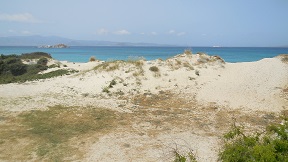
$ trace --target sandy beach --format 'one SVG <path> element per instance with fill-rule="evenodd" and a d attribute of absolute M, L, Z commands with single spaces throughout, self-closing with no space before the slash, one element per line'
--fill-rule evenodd
<path fill-rule="evenodd" d="M 50 107 L 61 105 L 67 107 L 88 107 L 101 108 L 113 111 L 117 115 L 116 127 L 112 131 L 92 133 L 70 139 L 67 144 L 75 147 L 81 154 L 64 158 L 68 160 L 75 161 L 173 161 L 174 150 L 184 153 L 191 151 L 195 154 L 198 161 L 217 161 L 219 151 L 222 146 L 222 136 L 229 128 L 234 119 L 248 130 L 260 130 L 276 118 L 268 116 L 277 116 L 288 109 L 288 63 L 283 61 L 281 56 L 273 58 L 266 58 L 255 62 L 227 63 L 218 56 L 211 56 L 204 54 L 194 54 L 182 53 L 166 60 L 155 60 L 151 61 L 139 60 L 117 61 L 110 62 L 96 61 L 84 63 L 62 62 L 50 59 L 49 64 L 60 63 L 62 69 L 72 69 L 80 72 L 59 77 L 22 83 L 0 84 L 0 108 L 3 118 L 0 118 L 0 124 L 5 125 L 9 121 L 4 119 L 25 112 L 39 110 L 45 111 Z M 19 158 L 29 161 L 36 161 L 40 158 L 33 153 L 20 157 L 8 158 L 9 152 L 4 149 L 8 147 L 8 142 L 1 145 L 0 152 L 1 158 L 7 161 Z M 12 154 L 21 151 L 15 148 L 25 148 L 22 141 L 12 143 L 16 147 L 9 147 Z M 47 72 L 55 70 L 60 68 L 53 68 L 46 71 Z M 49 157 L 42 157 L 41 161 Z"/>

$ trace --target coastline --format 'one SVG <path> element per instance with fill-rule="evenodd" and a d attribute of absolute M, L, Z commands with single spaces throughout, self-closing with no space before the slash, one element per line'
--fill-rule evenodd
<path fill-rule="evenodd" d="M 0 111 L 9 114 L 18 114 L 25 111 L 38 110 L 45 110 L 49 107 L 60 105 L 71 107 L 99 107 L 127 115 L 131 121 L 126 125 L 107 134 L 101 135 L 95 143 L 87 142 L 83 147 L 85 154 L 82 158 L 88 161 L 125 161 L 129 160 L 142 161 L 153 161 L 153 157 L 163 158 L 163 152 L 169 154 L 171 145 L 183 145 L 183 141 L 196 152 L 198 161 L 217 161 L 217 153 L 222 144 L 219 138 L 228 128 L 232 117 L 236 118 L 251 130 L 260 126 L 250 118 L 260 119 L 267 114 L 277 114 L 288 110 L 288 63 L 281 61 L 282 57 L 267 58 L 254 62 L 232 63 L 225 63 L 220 57 L 201 54 L 183 53 L 164 60 L 159 59 L 150 61 L 138 60 L 105 62 L 97 60 L 92 62 L 78 63 L 63 61 L 50 60 L 48 64 L 60 63 L 61 68 L 78 70 L 78 73 L 43 80 L 0 85 Z M 60 68 L 50 69 L 55 70 Z"/>

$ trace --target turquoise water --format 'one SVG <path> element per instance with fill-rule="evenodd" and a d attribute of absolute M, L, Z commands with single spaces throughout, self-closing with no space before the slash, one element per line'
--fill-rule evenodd
<path fill-rule="evenodd" d="M 13 47 L 15 46 L 0 46 L 0 54 L 18 54 L 34 52 L 38 51 L 50 53 L 52 56 L 54 58 L 61 61 L 80 62 L 87 62 L 91 56 L 93 56 L 100 60 L 125 60 L 131 57 L 143 57 L 147 60 L 153 60 L 158 58 L 165 59 L 184 52 L 185 49 L 190 49 L 193 53 L 200 52 L 204 52 L 210 55 L 218 55 L 223 58 L 227 62 L 248 62 L 262 60 L 260 59 L 274 57 L 280 54 L 288 54 L 288 48 L 281 48 L 259 47 L 219 47 L 215 48 L 211 47 L 150 47 L 126 47 L 96 46 L 91 47 L 89 46 L 73 46 L 68 48 L 56 49 L 48 49 L 40 48 L 29 46 Z"/>

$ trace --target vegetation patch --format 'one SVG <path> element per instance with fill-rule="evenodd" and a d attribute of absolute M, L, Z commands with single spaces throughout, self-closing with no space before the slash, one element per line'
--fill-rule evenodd
<path fill-rule="evenodd" d="M 276 124 L 268 126 L 264 132 L 260 133 L 255 133 L 251 135 L 245 134 L 242 128 L 233 124 L 232 128 L 229 132 L 224 135 L 225 143 L 224 147 L 219 156 L 220 160 L 225 161 L 223 162 L 238 161 L 287 161 L 288 157 L 288 120 L 287 116 L 282 119 L 285 121 L 280 124 Z"/>
<path fill-rule="evenodd" d="M 186 49 L 185 51 L 184 49 L 184 54 L 188 55 L 192 55 L 192 51 L 190 49 Z"/>
<path fill-rule="evenodd" d="M 287 63 L 288 63 L 288 54 L 281 54 L 277 57 L 280 57 L 282 62 Z"/>
<path fill-rule="evenodd" d="M 189 162 L 187 161 L 192 162 L 197 162 L 196 158 L 192 151 L 191 151 L 185 155 L 180 153 L 176 150 L 174 151 L 175 157 L 174 162 L 187 162 L 185 161 Z"/>
<path fill-rule="evenodd" d="M 45 57 L 46 58 L 50 58 L 51 60 L 52 56 L 49 54 L 44 52 L 34 52 L 30 53 L 26 53 L 19 56 L 21 59 L 39 59 Z"/>
<path fill-rule="evenodd" d="M 149 69 L 150 71 L 155 72 L 159 72 L 159 68 L 156 66 L 151 66 Z"/>
<path fill-rule="evenodd" d="M 72 156 L 75 158 L 81 158 L 82 154 L 78 149 L 78 147 L 73 147 L 72 144 L 75 145 L 75 142 L 81 141 L 83 136 L 86 136 L 92 133 L 97 134 L 107 133 L 112 129 L 116 127 L 116 115 L 113 111 L 105 109 L 88 107 L 89 108 L 72 107 L 57 106 L 51 107 L 47 111 L 36 110 L 22 113 L 15 117 L 5 118 L 5 124 L 0 124 L 1 131 L 0 134 L 0 155 L 0 159 L 5 160 L 27 161 L 33 157 L 33 152 L 37 155 L 36 159 L 43 161 L 61 161 Z M 18 158 L 9 154 L 13 153 L 22 155 Z M 11 146 L 13 146 L 9 151 L 5 150 Z M 72 138 L 77 138 L 77 141 L 73 141 Z M 21 150 L 17 149 L 22 146 Z"/>
<path fill-rule="evenodd" d="M 99 71 L 114 71 L 118 69 L 119 69 L 121 63 L 123 63 L 123 61 L 113 61 L 111 62 L 106 62 L 99 65 L 95 67 L 94 66 L 94 70 Z"/>
<path fill-rule="evenodd" d="M 89 62 L 93 62 L 97 60 L 96 59 L 94 56 L 91 56 L 89 60 Z"/>
<path fill-rule="evenodd" d="M 77 71 L 71 70 L 57 70 L 49 73 L 43 74 L 39 74 L 39 72 L 43 71 L 48 69 L 47 62 L 48 64 L 48 59 L 50 55 L 45 53 L 38 52 L 36 53 L 27 54 L 19 55 L 0 55 L 0 84 L 4 84 L 11 83 L 20 82 L 31 81 L 39 79 L 44 79 L 72 73 Z M 27 65 L 27 64 L 22 63 L 22 58 L 29 59 L 33 59 L 37 58 L 38 60 L 36 64 Z"/>

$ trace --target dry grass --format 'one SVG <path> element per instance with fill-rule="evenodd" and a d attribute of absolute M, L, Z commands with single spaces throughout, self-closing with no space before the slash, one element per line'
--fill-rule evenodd
<path fill-rule="evenodd" d="M 95 60 L 97 59 L 93 56 L 91 56 L 89 60 L 91 62 L 97 61 Z"/>
<path fill-rule="evenodd" d="M 73 156 L 73 160 L 81 158 L 83 153 L 79 152 L 78 147 L 73 147 L 71 139 L 75 138 L 79 141 L 81 141 L 82 137 L 92 134 L 99 134 L 107 133 L 117 126 L 116 121 L 116 114 L 110 110 L 98 108 L 88 108 L 70 107 L 56 106 L 44 111 L 38 110 L 20 113 L 20 115 L 3 117 L 5 120 L 0 125 L 1 130 L 0 135 L 0 160 L 15 161 L 27 161 L 33 159 L 37 161 L 62 161 Z"/>
<path fill-rule="evenodd" d="M 123 61 L 113 61 L 111 62 L 106 62 L 95 67 L 94 68 L 95 71 L 105 71 L 107 72 L 112 71 L 119 70 L 120 66 L 121 63 L 122 65 Z"/>
<path fill-rule="evenodd" d="M 277 57 L 280 57 L 282 62 L 287 63 L 288 63 L 288 54 L 281 54 Z"/>
<path fill-rule="evenodd" d="M 36 110 L 22 113 L 15 116 L 2 112 L 0 114 L 0 160 L 7 161 L 65 161 L 82 160 L 87 147 L 100 136 L 110 132 L 120 130 L 126 132 L 131 132 L 154 137 L 160 134 L 165 134 L 180 131 L 187 131 L 205 136 L 214 136 L 221 137 L 230 127 L 235 120 L 249 130 L 263 130 L 268 123 L 280 122 L 278 115 L 264 112 L 246 113 L 239 110 L 231 110 L 220 106 L 215 103 L 211 103 L 208 105 L 199 105 L 193 98 L 188 100 L 187 97 L 172 93 L 168 91 L 159 91 L 159 94 L 151 94 L 149 93 L 135 96 L 130 98 L 132 103 L 138 106 L 132 109 L 133 113 L 117 113 L 110 110 L 90 107 L 86 108 L 74 107 L 66 107 L 60 106 L 52 107 L 45 111 Z"/>
<path fill-rule="evenodd" d="M 145 75 L 144 74 L 143 64 L 143 60 L 130 60 L 126 61 L 118 61 L 106 62 L 95 67 L 94 68 L 95 71 L 99 71 L 100 72 L 104 71 L 106 72 L 118 70 L 125 71 L 125 73 L 133 72 L 133 76 L 136 77 Z"/>
<path fill-rule="evenodd" d="M 156 66 L 151 66 L 149 69 L 150 71 L 155 72 L 159 72 L 159 68 Z"/>
<path fill-rule="evenodd" d="M 192 51 L 190 49 L 186 49 L 185 51 L 184 49 L 184 54 L 188 55 L 192 55 Z"/>
<path fill-rule="evenodd" d="M 133 102 L 141 107 L 134 112 L 134 117 L 133 121 L 140 125 L 143 123 L 150 123 L 151 126 L 144 132 L 148 135 L 155 136 L 158 134 L 165 132 L 181 130 L 196 132 L 201 132 L 205 135 L 210 136 L 217 136 L 221 137 L 230 127 L 232 123 L 236 120 L 237 123 L 241 123 L 248 130 L 254 131 L 257 130 L 263 130 L 270 123 L 276 123 L 280 121 L 277 114 L 268 114 L 265 112 L 245 113 L 238 110 L 231 110 L 222 108 L 214 103 L 205 106 L 197 104 L 197 102 L 193 100 L 187 100 L 178 95 L 167 92 L 162 92 L 156 95 L 151 94 L 149 95 L 140 95 L 133 98 Z"/>

